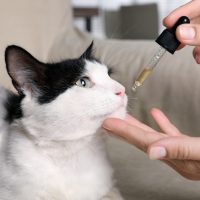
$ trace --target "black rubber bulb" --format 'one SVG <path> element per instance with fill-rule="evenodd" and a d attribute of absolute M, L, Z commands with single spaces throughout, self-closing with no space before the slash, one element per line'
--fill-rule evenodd
<path fill-rule="evenodd" d="M 176 32 L 177 27 L 180 25 L 185 24 L 189 24 L 190 23 L 190 19 L 186 16 L 182 16 L 182 18 L 181 16 L 172 28 L 171 31 L 174 32 Z"/>
<path fill-rule="evenodd" d="M 173 55 L 175 51 L 176 51 L 179 45 L 181 44 L 176 37 L 176 30 L 179 25 L 185 24 L 189 24 L 190 22 L 189 18 L 187 16 L 184 16 L 180 17 L 173 27 L 170 29 L 165 29 L 159 36 L 156 40 L 157 43 L 164 48 Z"/>

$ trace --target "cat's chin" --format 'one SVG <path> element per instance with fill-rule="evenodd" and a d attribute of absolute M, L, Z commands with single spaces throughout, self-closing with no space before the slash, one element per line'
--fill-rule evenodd
<path fill-rule="evenodd" d="M 120 106 L 117 108 L 119 109 L 117 109 L 106 117 L 107 118 L 114 118 L 125 119 L 127 111 L 126 107 L 127 105 L 127 96 L 125 95 L 121 102 Z"/>
<path fill-rule="evenodd" d="M 107 118 L 114 118 L 125 119 L 127 111 L 126 112 L 126 107 L 122 106 L 120 107 L 118 108 L 120 109 L 118 109 L 114 112 L 106 117 Z"/>

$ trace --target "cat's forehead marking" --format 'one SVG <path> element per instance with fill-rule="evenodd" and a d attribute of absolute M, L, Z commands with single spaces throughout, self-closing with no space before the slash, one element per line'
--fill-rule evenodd
<path fill-rule="evenodd" d="M 108 70 L 107 66 L 104 65 L 95 61 L 87 61 L 86 59 L 85 71 L 86 69 L 86 74 L 88 74 L 90 76 L 94 77 L 98 75 L 99 76 L 104 75 L 105 77 L 105 74 L 108 74 Z"/>
<path fill-rule="evenodd" d="M 46 78 L 44 87 L 41 88 L 42 93 L 39 97 L 39 102 L 42 103 L 48 103 L 55 99 L 58 96 L 63 93 L 70 88 L 74 86 L 76 81 L 84 74 L 85 68 L 85 63 L 83 60 L 79 59 L 76 59 L 72 60 L 67 60 L 63 62 L 54 64 L 54 65 L 49 64 L 46 74 Z"/>

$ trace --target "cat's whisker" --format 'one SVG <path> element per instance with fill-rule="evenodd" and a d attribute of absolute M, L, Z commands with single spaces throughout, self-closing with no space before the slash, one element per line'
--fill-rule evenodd
<path fill-rule="evenodd" d="M 128 99 L 133 100 L 138 100 L 140 98 L 136 97 L 128 97 Z"/>
<path fill-rule="evenodd" d="M 128 111 L 134 111 L 135 108 L 133 107 L 128 105 L 127 108 Z"/>

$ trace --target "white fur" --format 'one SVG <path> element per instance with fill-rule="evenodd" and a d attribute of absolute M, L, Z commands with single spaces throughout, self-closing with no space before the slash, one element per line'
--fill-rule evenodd
<path fill-rule="evenodd" d="M 117 92 L 124 92 L 124 87 L 109 77 L 107 73 L 107 67 L 95 62 L 86 61 L 86 74 L 95 85 L 91 88 L 83 88 L 75 86 L 60 95 L 53 101 L 49 103 L 41 105 L 37 103 L 27 91 L 25 91 L 26 95 L 22 102 L 23 118 L 17 121 L 10 126 L 5 126 L 10 129 L 6 132 L 1 127 L 5 125 L 0 121 L 1 132 L 0 149 L 0 200 L 88 200 L 114 199 L 110 197 L 114 187 L 114 183 L 112 175 L 112 169 L 107 158 L 104 148 L 103 135 L 97 132 L 105 118 L 112 115 L 121 118 L 125 118 L 127 99 L 126 95 L 116 95 Z M 120 200 L 120 195 L 117 195 Z"/>

